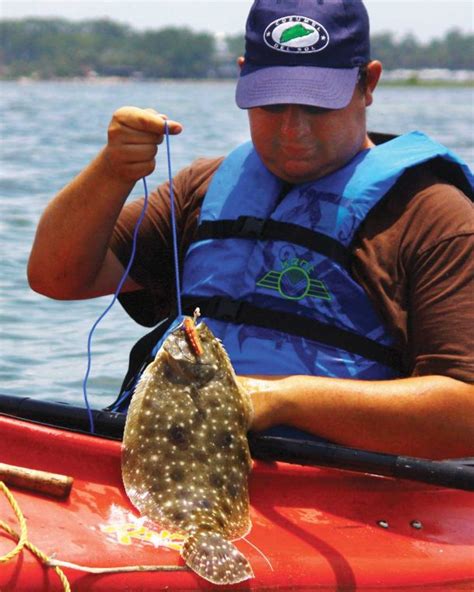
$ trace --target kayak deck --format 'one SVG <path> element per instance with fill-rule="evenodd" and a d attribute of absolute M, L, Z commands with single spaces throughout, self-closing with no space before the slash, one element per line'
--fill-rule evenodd
<path fill-rule="evenodd" d="M 247 538 L 236 543 L 251 563 L 256 578 L 233 587 L 220 587 L 209 584 L 190 571 L 89 574 L 68 568 L 64 569 L 74 591 L 116 591 L 233 589 L 244 590 L 360 590 L 379 589 L 468 590 L 474 587 L 473 546 L 474 496 L 466 492 L 346 471 L 256 461 L 250 479 L 251 516 L 253 527 Z M 126 496 L 122 485 L 120 467 L 120 442 L 46 426 L 0 415 L 0 462 L 69 475 L 75 479 L 69 497 L 64 501 L 14 488 L 13 493 L 26 518 L 29 540 L 50 557 L 89 567 L 103 567 L 148 565 L 184 567 L 178 552 L 181 539 L 139 518 Z M 24 550 L 21 555 L 0 567 L 0 588 L 3 592 L 60 591 L 62 587 L 53 570 L 44 568 L 29 551 Z M 3 495 L 0 499 L 0 517 L 18 532 L 17 519 Z M 0 557 L 16 545 L 11 537 L 0 531 Z"/>

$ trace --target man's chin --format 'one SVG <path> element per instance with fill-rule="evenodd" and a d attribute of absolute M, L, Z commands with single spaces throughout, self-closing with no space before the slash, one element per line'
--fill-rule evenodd
<path fill-rule="evenodd" d="M 330 172 L 330 167 L 315 167 L 313 163 L 308 163 L 303 161 L 294 160 L 283 163 L 283 165 L 270 169 L 276 176 L 283 180 L 292 184 L 301 184 L 316 180 Z"/>

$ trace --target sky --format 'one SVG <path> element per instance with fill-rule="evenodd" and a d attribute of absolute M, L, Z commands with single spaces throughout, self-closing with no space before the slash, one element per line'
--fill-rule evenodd
<path fill-rule="evenodd" d="M 157 29 L 167 26 L 187 26 L 197 31 L 212 31 L 233 34 L 243 31 L 251 0 L 93 0 L 0 0 L 0 15 L 2 19 L 21 18 L 28 16 L 45 17 L 61 17 L 73 20 L 80 20 L 107 17 L 120 22 L 125 23 L 138 30 Z M 397 39 L 411 33 L 421 42 L 441 37 L 450 29 L 457 28 L 466 33 L 474 31 L 474 0 L 364 0 L 371 19 L 371 26 L 374 33 L 392 31 Z"/>

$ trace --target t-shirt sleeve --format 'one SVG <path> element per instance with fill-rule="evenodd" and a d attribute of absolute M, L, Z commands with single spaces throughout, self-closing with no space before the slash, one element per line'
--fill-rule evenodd
<path fill-rule="evenodd" d="M 430 375 L 444 375 L 467 382 L 474 382 L 474 307 L 473 294 L 474 260 L 472 256 L 474 244 L 474 225 L 472 205 L 463 194 L 451 186 L 442 183 L 425 190 L 425 195 L 418 196 L 421 206 L 415 221 L 417 228 L 411 227 L 402 241 L 404 247 L 401 261 L 404 266 L 407 279 L 407 331 L 408 353 L 411 360 L 413 376 Z"/>
<path fill-rule="evenodd" d="M 473 312 L 473 261 L 474 221 L 473 204 L 459 189 L 442 181 L 429 169 L 416 169 L 407 174 L 366 219 L 354 247 L 353 275 L 365 289 L 381 316 L 392 330 L 396 345 L 403 357 L 405 370 L 409 376 L 444 375 L 467 382 L 474 382 Z"/>
<path fill-rule="evenodd" d="M 168 316 L 175 303 L 175 278 L 171 223 L 170 190 L 168 182 L 161 185 L 150 193 L 148 206 L 138 232 L 135 258 L 129 276 L 144 289 L 121 294 L 119 300 L 129 315 L 137 322 L 145 326 L 152 326 Z M 188 246 L 194 237 L 201 204 L 212 176 L 222 159 L 201 158 L 197 160 L 177 174 L 173 180 L 173 188 L 179 249 L 179 261 L 181 269 Z M 125 205 L 118 219 L 111 239 L 110 248 L 125 268 L 131 256 L 133 236 L 137 221 L 142 210 L 144 197 Z"/>

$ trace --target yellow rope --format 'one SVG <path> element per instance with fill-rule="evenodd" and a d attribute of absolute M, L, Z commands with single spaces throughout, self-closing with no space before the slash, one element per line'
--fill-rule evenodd
<path fill-rule="evenodd" d="M 20 525 L 20 534 L 16 533 L 9 525 L 0 520 L 0 527 L 11 536 L 18 540 L 16 547 L 11 551 L 5 555 L 0 557 L 0 564 L 5 563 L 11 560 L 21 553 L 24 547 L 28 548 L 32 553 L 38 557 L 41 562 L 47 566 L 49 565 L 50 558 L 35 546 L 27 540 L 27 528 L 25 518 L 20 508 L 13 495 L 4 482 L 0 481 L 0 490 L 4 493 L 12 508 L 17 518 Z M 71 590 L 67 577 L 59 567 L 53 567 L 63 586 L 64 592 L 70 592 Z"/>
<path fill-rule="evenodd" d="M 4 556 L 0 557 L 0 563 L 5 563 L 11 560 L 21 552 L 27 541 L 27 528 L 25 519 L 16 501 L 10 491 L 4 483 L 0 480 L 0 489 L 2 490 L 14 511 L 20 525 L 20 533 L 19 537 L 15 532 L 15 538 L 17 538 L 18 542 L 15 548 Z M 10 534 L 12 534 L 10 527 L 2 521 L 0 521 L 0 525 L 2 529 L 7 531 Z"/>
<path fill-rule="evenodd" d="M 49 557 L 34 545 L 27 540 L 27 527 L 25 518 L 20 508 L 13 495 L 4 482 L 0 481 L 0 491 L 3 491 L 13 510 L 17 518 L 20 525 L 20 535 L 13 530 L 9 525 L 0 520 L 0 528 L 7 532 L 11 536 L 18 541 L 16 547 L 4 556 L 0 556 L 0 564 L 6 563 L 16 557 L 26 547 L 47 567 L 51 567 L 57 574 L 63 586 L 64 592 L 71 592 L 70 584 L 64 572 L 60 569 L 59 565 L 73 569 L 98 574 L 143 571 L 187 571 L 190 569 L 186 566 L 146 566 L 142 565 L 106 568 L 93 568 L 74 564 L 57 560 Z"/>

